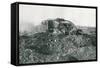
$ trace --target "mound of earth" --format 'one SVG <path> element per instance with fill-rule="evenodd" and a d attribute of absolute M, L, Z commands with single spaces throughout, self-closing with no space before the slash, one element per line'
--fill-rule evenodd
<path fill-rule="evenodd" d="M 20 36 L 20 41 L 19 39 L 20 45 L 20 63 L 35 63 L 50 62 L 67 61 L 71 61 L 88 60 L 95 60 L 96 58 L 96 35 L 92 35 L 91 33 L 91 35 L 85 34 L 84 33 L 81 29 L 77 29 L 75 25 L 72 22 L 62 19 L 57 18 L 59 19 L 50 20 L 46 20 L 45 23 L 41 22 L 46 26 L 46 31 L 44 32 L 39 32 L 32 35 L 26 35 Z"/>

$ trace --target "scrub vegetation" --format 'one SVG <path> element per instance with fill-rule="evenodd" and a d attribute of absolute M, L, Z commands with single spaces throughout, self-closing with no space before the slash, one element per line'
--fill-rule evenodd
<path fill-rule="evenodd" d="M 19 56 L 20 64 L 34 63 L 38 63 L 55 62 L 72 61 L 89 60 L 95 60 L 96 58 L 96 32 L 95 27 L 85 27 L 84 25 L 84 27 L 73 25 L 75 24 L 71 22 L 71 21 L 60 18 L 55 18 L 57 19 L 51 19 L 42 21 L 41 23 L 42 24 L 38 26 L 43 28 L 44 29 L 40 29 L 36 28 L 37 32 L 32 31 L 30 32 L 19 32 Z"/>

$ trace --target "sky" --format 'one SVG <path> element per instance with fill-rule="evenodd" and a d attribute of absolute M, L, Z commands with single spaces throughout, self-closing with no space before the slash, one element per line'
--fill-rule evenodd
<path fill-rule="evenodd" d="M 48 19 L 63 18 L 67 20 L 68 20 L 72 21 L 75 25 L 82 26 L 86 26 L 95 27 L 96 21 L 96 10 L 92 8 L 93 9 L 89 8 L 83 8 L 69 7 L 63 7 L 49 6 L 32 5 L 26 5 L 20 4 L 19 9 L 19 20 L 20 28 L 24 28 L 26 26 L 23 24 L 30 24 L 37 25 L 41 24 L 41 21 Z"/>

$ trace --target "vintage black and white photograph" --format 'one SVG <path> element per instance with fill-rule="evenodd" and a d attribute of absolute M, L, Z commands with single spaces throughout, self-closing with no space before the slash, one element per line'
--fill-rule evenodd
<path fill-rule="evenodd" d="M 96 9 L 92 8 L 88 8 L 72 7 L 68 7 L 52 6 L 38 5 L 34 5 L 20 4 L 19 7 L 19 63 L 21 64 L 40 63 L 57 62 L 66 62 L 80 61 L 89 60 L 96 60 L 96 45 L 97 47 L 96 40 Z"/>

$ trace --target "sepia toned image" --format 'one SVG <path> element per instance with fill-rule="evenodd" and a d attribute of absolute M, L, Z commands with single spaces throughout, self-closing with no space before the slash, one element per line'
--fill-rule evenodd
<path fill-rule="evenodd" d="M 96 38 L 96 9 L 92 8 L 88 8 L 72 7 L 64 7 L 54 6 L 34 5 L 20 4 L 19 7 L 19 63 L 22 64 L 39 63 L 59 62 L 70 62 L 79 61 L 92 60 L 96 60 L 96 51 L 97 47 Z"/>

